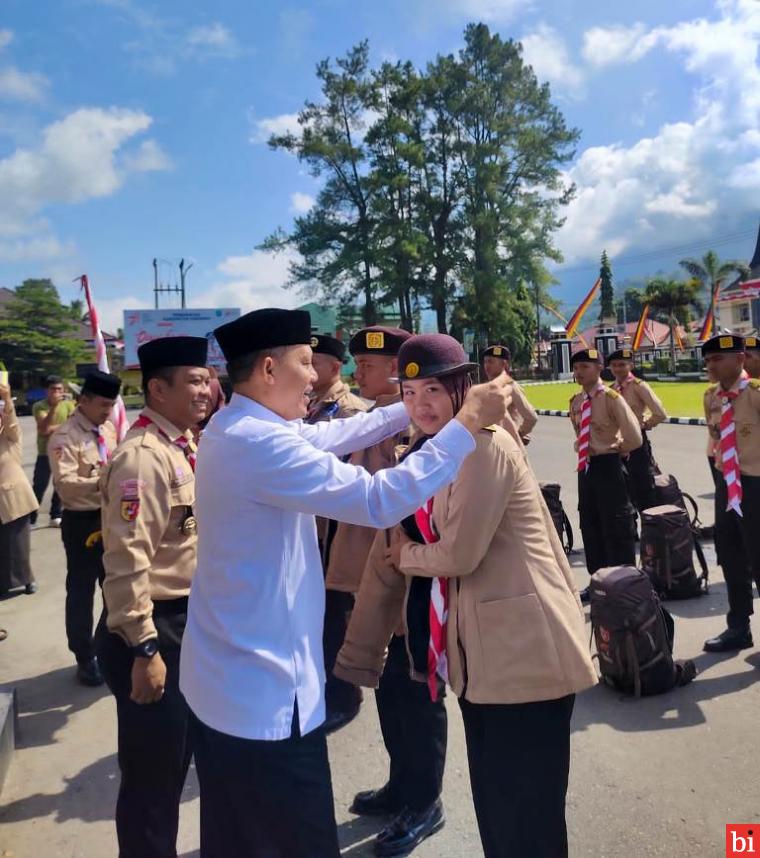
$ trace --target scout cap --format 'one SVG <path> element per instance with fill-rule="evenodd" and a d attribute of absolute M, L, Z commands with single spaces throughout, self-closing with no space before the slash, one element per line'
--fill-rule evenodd
<path fill-rule="evenodd" d="M 707 340 L 702 346 L 702 356 L 713 353 L 742 353 L 745 349 L 745 342 L 743 337 L 736 335 L 724 334 L 715 336 Z"/>
<path fill-rule="evenodd" d="M 744 344 L 745 350 L 760 350 L 760 338 L 754 335 L 744 337 Z"/>
<path fill-rule="evenodd" d="M 178 366 L 205 367 L 207 360 L 208 340 L 204 337 L 179 336 L 154 339 L 138 347 L 138 358 L 143 375 L 164 368 Z"/>
<path fill-rule="evenodd" d="M 81 389 L 81 393 L 99 396 L 109 399 L 115 400 L 119 394 L 121 387 L 121 381 L 118 376 L 98 370 L 95 370 L 88 373 L 84 379 L 84 383 Z"/>
<path fill-rule="evenodd" d="M 602 359 L 598 350 L 596 349 L 583 349 L 572 354 L 570 361 L 571 366 L 578 362 L 596 363 L 602 366 Z"/>
<path fill-rule="evenodd" d="M 372 326 L 361 329 L 349 341 L 349 352 L 353 355 L 374 354 L 394 357 L 398 354 L 402 344 L 413 335 L 408 332 L 398 328 L 379 326 Z"/>
<path fill-rule="evenodd" d="M 444 334 L 425 334 L 410 337 L 401 347 L 398 354 L 399 372 L 399 381 L 445 376 L 453 373 L 477 369 L 477 364 L 470 362 L 461 344 L 451 336 Z"/>
<path fill-rule="evenodd" d="M 250 312 L 215 329 L 214 334 L 225 358 L 228 363 L 241 356 L 266 349 L 294 345 L 312 345 L 311 318 L 308 311 L 267 308 Z"/>
<path fill-rule="evenodd" d="M 336 338 L 325 334 L 316 334 L 311 337 L 311 346 L 314 353 L 329 355 L 340 361 L 344 361 L 345 357 L 346 347 L 344 343 Z"/>
<path fill-rule="evenodd" d="M 511 351 L 506 345 L 500 344 L 495 344 L 489 346 L 481 352 L 482 357 L 491 356 L 503 359 L 504 360 L 511 360 Z"/>
<path fill-rule="evenodd" d="M 607 366 L 609 366 L 612 361 L 620 360 L 633 361 L 633 351 L 627 347 L 622 349 L 619 349 L 611 353 L 607 358 Z"/>

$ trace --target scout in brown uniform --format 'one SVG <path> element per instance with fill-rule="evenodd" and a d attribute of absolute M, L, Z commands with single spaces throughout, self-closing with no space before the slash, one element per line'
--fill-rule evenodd
<path fill-rule="evenodd" d="M 760 378 L 760 339 L 755 335 L 744 337 L 745 349 L 745 358 L 744 369 L 750 378 L 756 379 Z"/>
<path fill-rule="evenodd" d="M 61 532 L 67 563 L 65 619 L 68 646 L 78 662 L 76 676 L 81 684 L 94 686 L 101 685 L 103 680 L 98 667 L 93 636 L 93 607 L 96 584 L 102 584 L 104 575 L 101 530 L 101 495 L 99 485 L 101 469 L 105 467 L 115 449 L 117 441 L 116 431 L 109 419 L 122 383 L 117 376 L 97 371 L 88 374 L 84 382 L 76 410 L 51 436 L 48 446 L 54 485 L 63 506 Z"/>
<path fill-rule="evenodd" d="M 573 575 L 521 445 L 497 426 L 479 432 L 475 450 L 453 483 L 395 529 L 389 551 L 380 535 L 375 540 L 336 670 L 341 676 L 365 685 L 376 686 L 382 667 L 385 644 L 403 611 L 407 629 L 408 668 L 424 689 L 434 673 L 445 674 L 459 701 L 464 723 L 472 792 L 485 858 L 502 858 L 507 855 L 555 858 L 567 854 L 565 804 L 570 758 L 570 721 L 576 693 L 596 683 Z M 468 382 L 468 361 L 461 347 L 447 335 L 415 336 L 402 347 L 399 358 L 404 400 L 414 425 L 428 438 L 440 431 L 454 414 Z M 394 832 L 376 845 L 376 855 L 403 854 L 395 848 L 418 844 Z M 433 594 L 441 594 L 449 609 L 441 634 L 429 619 L 435 610 Z M 417 834 L 433 831 L 442 820 L 440 808 L 419 822 Z M 439 657 L 430 660 L 431 644 Z"/>
<path fill-rule="evenodd" d="M 599 568 L 624 564 L 635 565 L 635 512 L 628 494 L 621 458 L 641 446 L 642 438 L 639 422 L 623 398 L 616 392 L 600 383 L 602 360 L 596 348 L 576 352 L 571 358 L 576 380 L 584 389 L 570 399 L 570 418 L 577 437 L 576 448 L 578 455 L 578 509 L 588 572 L 592 574 Z M 584 402 L 590 402 L 590 424 L 587 438 L 582 422 Z M 580 594 L 584 602 L 588 597 L 587 588 Z"/>
<path fill-rule="evenodd" d="M 709 652 L 727 652 L 754 646 L 749 622 L 753 611 L 753 578 L 760 589 L 760 381 L 748 378 L 743 372 L 744 356 L 744 341 L 740 336 L 719 335 L 705 342 L 701 348 L 710 374 L 718 383 L 705 394 L 705 416 L 711 425 L 716 444 L 715 540 L 717 552 L 726 583 L 728 599 L 727 630 L 704 643 L 704 649 Z M 713 396 L 719 399 L 722 413 L 716 417 L 711 405 Z"/>
<path fill-rule="evenodd" d="M 192 750 L 188 738 L 188 708 L 178 686 L 180 646 L 186 620 L 188 594 L 196 563 L 196 526 L 193 514 L 195 449 L 190 428 L 203 419 L 209 402 L 209 375 L 206 369 L 207 339 L 194 337 L 175 337 L 151 341 L 138 349 L 147 405 L 113 456 L 101 480 L 105 578 L 103 586 L 105 609 L 96 637 L 101 670 L 116 699 L 118 722 L 118 753 L 121 781 L 116 811 L 116 822 L 121 858 L 175 858 L 179 802 Z"/>
<path fill-rule="evenodd" d="M 517 429 L 524 444 L 528 444 L 530 440 L 530 435 L 537 422 L 538 418 L 535 410 L 529 402 L 522 387 L 512 378 L 512 402 L 508 413 Z M 499 344 L 490 346 L 482 352 L 484 372 L 489 381 L 497 377 L 503 372 L 509 375 L 511 352 L 507 346 Z M 510 426 L 503 427 L 510 431 Z"/>
<path fill-rule="evenodd" d="M 608 355 L 607 364 L 616 379 L 611 388 L 622 396 L 637 418 L 641 429 L 643 442 L 641 446 L 630 453 L 625 462 L 629 478 L 629 488 L 632 500 L 640 512 L 654 505 L 654 475 L 658 472 L 647 433 L 668 418 L 661 401 L 656 395 L 649 384 L 633 375 L 633 352 L 629 349 L 620 349 Z"/>
<path fill-rule="evenodd" d="M 368 409 L 368 404 L 362 399 L 352 393 L 349 387 L 341 378 L 341 372 L 345 359 L 346 347 L 344 343 L 333 337 L 317 333 L 311 340 L 313 368 L 317 375 L 317 380 L 313 386 L 313 392 L 306 421 L 312 423 L 330 419 L 347 417 Z"/>

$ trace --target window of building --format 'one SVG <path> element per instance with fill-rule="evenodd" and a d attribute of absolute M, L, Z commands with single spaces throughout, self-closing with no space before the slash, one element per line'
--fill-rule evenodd
<path fill-rule="evenodd" d="M 736 322 L 750 322 L 750 307 L 749 303 L 743 303 L 736 307 L 734 312 L 735 316 Z"/>

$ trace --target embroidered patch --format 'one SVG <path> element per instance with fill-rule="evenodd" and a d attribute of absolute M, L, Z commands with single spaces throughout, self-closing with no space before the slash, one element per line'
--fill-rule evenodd
<path fill-rule="evenodd" d="M 598 351 L 595 349 L 588 349 L 588 357 L 593 360 L 595 360 L 599 358 Z"/>
<path fill-rule="evenodd" d="M 174 488 L 184 485 L 192 481 L 193 477 L 192 473 L 184 471 L 183 469 L 179 467 L 175 469 L 175 478 L 171 480 L 171 487 Z"/>
<path fill-rule="evenodd" d="M 366 347 L 369 349 L 380 349 L 384 348 L 384 332 L 368 332 L 366 335 Z"/>
<path fill-rule="evenodd" d="M 493 355 L 496 356 L 501 356 L 502 354 L 502 348 L 497 346 L 493 348 Z"/>
<path fill-rule="evenodd" d="M 310 344 L 313 349 L 317 348 L 319 344 L 319 341 L 317 337 L 311 337 L 311 339 Z"/>
<path fill-rule="evenodd" d="M 123 500 L 138 499 L 140 492 L 146 485 L 144 480 L 134 478 L 126 480 L 119 483 L 120 493 Z"/>
<path fill-rule="evenodd" d="M 134 522 L 138 516 L 140 505 L 140 499 L 131 499 L 129 500 L 122 500 L 120 510 L 122 519 L 128 522 Z"/>
<path fill-rule="evenodd" d="M 419 365 L 415 362 L 410 362 L 405 369 L 405 375 L 409 378 L 415 378 L 419 373 L 420 369 Z"/>
<path fill-rule="evenodd" d="M 719 349 L 729 349 L 733 348 L 734 340 L 732 336 L 724 336 L 719 338 Z"/>
<path fill-rule="evenodd" d="M 745 339 L 745 348 L 758 348 L 758 341 L 757 337 L 753 336 L 746 336 Z"/>

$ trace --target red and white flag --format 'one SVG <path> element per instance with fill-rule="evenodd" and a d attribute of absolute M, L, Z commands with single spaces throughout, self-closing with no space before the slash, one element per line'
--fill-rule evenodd
<path fill-rule="evenodd" d="M 92 297 L 87 275 L 83 275 L 75 279 L 80 282 L 85 294 L 92 335 L 95 345 L 98 368 L 103 372 L 110 372 L 105 344 L 100 326 L 99 319 Z M 116 429 L 118 442 L 122 441 L 129 428 L 125 407 L 122 397 L 118 396 L 112 412 L 112 421 Z"/>

